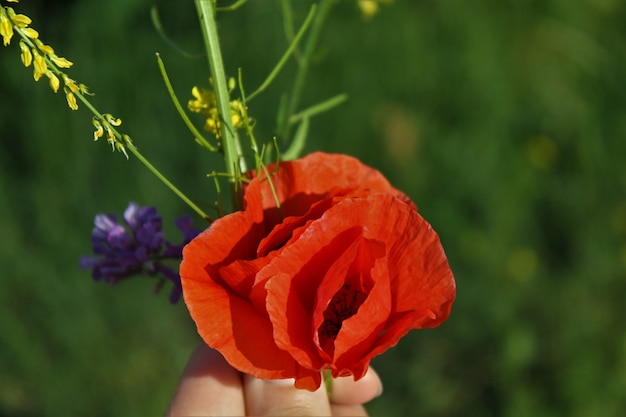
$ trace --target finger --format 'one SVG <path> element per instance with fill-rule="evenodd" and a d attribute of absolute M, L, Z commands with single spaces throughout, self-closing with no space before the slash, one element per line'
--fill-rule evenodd
<path fill-rule="evenodd" d="M 202 344 L 192 354 L 183 375 L 166 416 L 168 417 L 196 415 L 244 415 L 245 410 L 243 397 L 241 376 L 238 372 L 231 368 L 219 353 Z"/>
<path fill-rule="evenodd" d="M 332 388 L 330 394 L 330 402 L 334 405 L 353 405 L 364 404 L 381 395 L 383 390 L 381 380 L 375 371 L 370 367 L 364 376 L 359 381 L 354 381 L 353 377 L 342 377 L 334 379 L 332 383 Z"/>
<path fill-rule="evenodd" d="M 324 384 L 314 393 L 303 389 L 297 389 L 293 387 L 294 380 L 262 380 L 244 374 L 244 391 L 246 406 L 246 415 L 263 416 L 329 416 L 331 412 L 329 403 Z"/>
<path fill-rule="evenodd" d="M 369 417 L 365 409 L 362 405 L 335 405 L 331 404 L 332 417 Z"/>

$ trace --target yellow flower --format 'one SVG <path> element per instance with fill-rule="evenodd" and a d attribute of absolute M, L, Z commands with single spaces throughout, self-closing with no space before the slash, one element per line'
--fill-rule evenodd
<path fill-rule="evenodd" d="M 73 63 L 65 58 L 56 56 L 57 55 L 51 54 L 50 53 L 50 58 L 58 67 L 63 68 L 67 68 L 72 67 Z"/>
<path fill-rule="evenodd" d="M 95 129 L 93 136 L 94 137 L 94 141 L 96 141 L 104 135 L 104 129 L 101 123 L 98 119 L 94 117 L 92 121 L 93 124 Z"/>
<path fill-rule="evenodd" d="M 244 124 L 243 116 L 245 113 L 245 109 L 242 102 L 239 100 L 234 100 L 230 102 L 231 114 L 231 118 L 234 130 L 241 128 Z"/>
<path fill-rule="evenodd" d="M 0 14 L 0 34 L 3 38 L 3 45 L 6 46 L 10 44 L 10 41 L 13 35 L 13 27 L 10 21 L 4 14 Z"/>
<path fill-rule="evenodd" d="M 69 107 L 73 110 L 77 110 L 78 108 L 76 97 L 69 89 L 65 88 L 64 90 L 66 95 L 66 99 Z"/>
<path fill-rule="evenodd" d="M 19 44 L 21 51 L 21 60 L 25 67 L 29 67 L 31 65 L 33 58 L 30 48 L 22 41 L 20 41 Z"/>
<path fill-rule="evenodd" d="M 63 78 L 65 86 L 72 92 L 75 93 L 79 91 L 81 89 L 76 85 L 75 81 L 68 77 L 67 75 L 63 74 Z"/>
<path fill-rule="evenodd" d="M 379 7 L 378 3 L 374 0 L 358 0 L 358 6 L 364 18 L 370 18 L 379 12 Z"/>
<path fill-rule="evenodd" d="M 381 3 L 390 3 L 394 0 L 358 0 L 358 6 L 364 19 L 370 19 L 379 12 Z"/>
<path fill-rule="evenodd" d="M 28 16 L 21 14 L 16 14 L 11 16 L 11 19 L 14 25 L 21 28 L 25 28 L 32 23 L 32 21 Z"/>
<path fill-rule="evenodd" d="M 111 144 L 113 148 L 114 149 L 115 149 L 114 146 L 117 141 L 117 139 L 114 132 L 109 125 L 106 125 L 105 130 L 106 128 L 107 136 L 107 142 Z"/>
<path fill-rule="evenodd" d="M 53 55 L 54 53 L 54 49 L 50 46 L 45 44 L 38 39 L 36 39 L 35 42 L 36 46 L 38 47 L 40 51 L 44 53 L 44 55 Z"/>
<path fill-rule="evenodd" d="M 216 107 L 216 101 L 214 92 L 204 89 L 199 89 L 196 85 L 192 89 L 192 94 L 195 98 L 195 100 L 189 100 L 188 105 L 189 110 L 193 112 L 200 113 Z"/>
<path fill-rule="evenodd" d="M 48 76 L 50 84 L 50 86 L 55 93 L 57 92 L 60 86 L 60 81 L 57 76 L 50 71 L 47 71 L 46 75 Z"/>
<path fill-rule="evenodd" d="M 113 115 L 109 114 L 104 114 L 104 117 L 107 123 L 111 125 L 116 127 L 121 125 L 122 124 L 122 120 L 119 118 L 115 118 Z"/>
<path fill-rule="evenodd" d="M 218 137 L 220 136 L 219 127 L 219 122 L 217 118 L 209 117 L 211 118 L 207 118 L 204 127 L 204 129 L 212 133 Z"/>
<path fill-rule="evenodd" d="M 23 27 L 22 31 L 24 35 L 31 39 L 37 39 L 39 36 L 39 34 L 35 29 L 28 27 L 24 28 Z"/>
<path fill-rule="evenodd" d="M 204 129 L 212 133 L 219 138 L 221 134 L 220 129 L 220 120 L 214 91 L 203 89 L 199 89 L 196 85 L 192 89 L 192 94 L 195 99 L 188 101 L 188 107 L 190 111 L 202 114 L 206 119 Z M 243 126 L 243 105 L 240 100 L 234 100 L 230 102 L 231 118 L 234 130 L 238 129 Z M 229 82 L 229 87 L 235 85 L 231 82 Z"/>
<path fill-rule="evenodd" d="M 33 51 L 34 59 L 34 77 L 35 81 L 38 81 L 47 71 L 47 65 L 44 58 L 40 55 L 37 52 Z"/>

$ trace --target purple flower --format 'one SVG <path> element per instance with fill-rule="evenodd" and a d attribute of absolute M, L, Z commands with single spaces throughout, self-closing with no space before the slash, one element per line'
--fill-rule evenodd
<path fill-rule="evenodd" d="M 158 290 L 166 279 L 173 283 L 173 288 L 170 294 L 170 302 L 175 303 L 179 300 L 182 293 L 179 273 L 162 262 L 167 259 L 179 261 L 182 259 L 182 248 L 198 234 L 199 230 L 193 228 L 191 216 L 187 215 L 177 219 L 175 223 L 178 228 L 184 234 L 182 243 L 175 245 L 167 241 L 162 230 L 162 220 L 155 207 L 141 207 L 135 203 L 131 202 L 125 211 L 123 217 L 125 225 L 118 223 L 115 215 L 97 214 L 95 219 L 91 237 L 92 249 L 96 256 L 85 256 L 80 258 L 79 263 L 81 268 L 92 269 L 92 276 L 95 281 L 103 280 L 111 284 L 115 284 L 121 280 L 135 275 L 152 276 L 159 277 Z"/>

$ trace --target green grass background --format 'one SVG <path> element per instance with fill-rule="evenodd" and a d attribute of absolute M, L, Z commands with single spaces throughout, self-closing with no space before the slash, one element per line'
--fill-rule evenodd
<path fill-rule="evenodd" d="M 616 0 L 398 0 L 369 22 L 360 18 L 355 1 L 341 0 L 327 24 L 305 92 L 303 107 L 345 91 L 351 99 L 337 110 L 313 119 L 307 151 L 320 150 L 352 154 L 383 172 L 393 184 L 411 196 L 440 235 L 457 280 L 458 294 L 450 319 L 438 329 L 414 332 L 373 363 L 384 381 L 385 393 L 369 405 L 371 416 L 532 416 L 617 417 L 626 410 L 626 143 L 626 3 Z M 22 68 L 16 43 L 0 50 L 0 234 L 0 416 L 153 416 L 164 412 L 189 354 L 199 340 L 184 305 L 169 306 L 166 294 L 152 296 L 150 282 L 139 279 L 114 287 L 92 281 L 88 271 L 78 270 L 77 257 L 88 253 L 93 217 L 96 212 L 122 212 L 129 200 L 158 207 L 167 223 L 188 210 L 136 160 L 112 153 L 104 141 L 93 144 L 91 118 L 84 106 L 77 112 L 68 111 L 62 93 L 54 95 L 44 81 L 33 83 L 31 70 Z M 150 26 L 149 7 L 158 4 L 167 33 L 185 50 L 200 53 L 202 46 L 192 1 L 137 0 L 25 1 L 13 7 L 33 18 L 43 40 L 76 64 L 68 73 L 91 88 L 97 108 L 123 118 L 122 126 L 149 159 L 198 203 L 211 204 L 214 186 L 203 175 L 221 167 L 218 158 L 199 151 L 169 102 L 153 53 L 161 52 L 179 96 L 185 101 L 193 84 L 207 83 L 206 58 L 186 59 L 164 43 Z M 229 74 L 242 67 L 248 92 L 260 83 L 286 47 L 278 2 L 259 0 L 220 18 L 220 33 Z M 269 91 L 250 104 L 258 138 L 271 139 L 279 97 L 290 88 L 291 65 Z M 310 2 L 296 0 L 296 17 L 301 20 Z M 168 224 L 165 228 L 175 240 L 177 231 Z"/>

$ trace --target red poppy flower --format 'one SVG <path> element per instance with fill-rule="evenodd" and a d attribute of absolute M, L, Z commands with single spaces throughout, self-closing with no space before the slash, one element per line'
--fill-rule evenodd
<path fill-rule="evenodd" d="M 407 197 L 388 183 L 381 173 L 348 156 L 315 153 L 298 160 L 269 166 L 244 187 L 244 210 L 220 218 L 185 247 L 180 271 L 184 298 L 199 333 L 207 344 L 220 352 L 235 369 L 264 379 L 295 378 L 296 387 L 314 390 L 320 386 L 322 369 L 330 369 L 334 377 L 353 374 L 356 380 L 363 376 L 372 358 L 394 345 L 411 329 L 436 327 L 448 317 L 455 294 L 455 283 L 438 236 Z"/>

